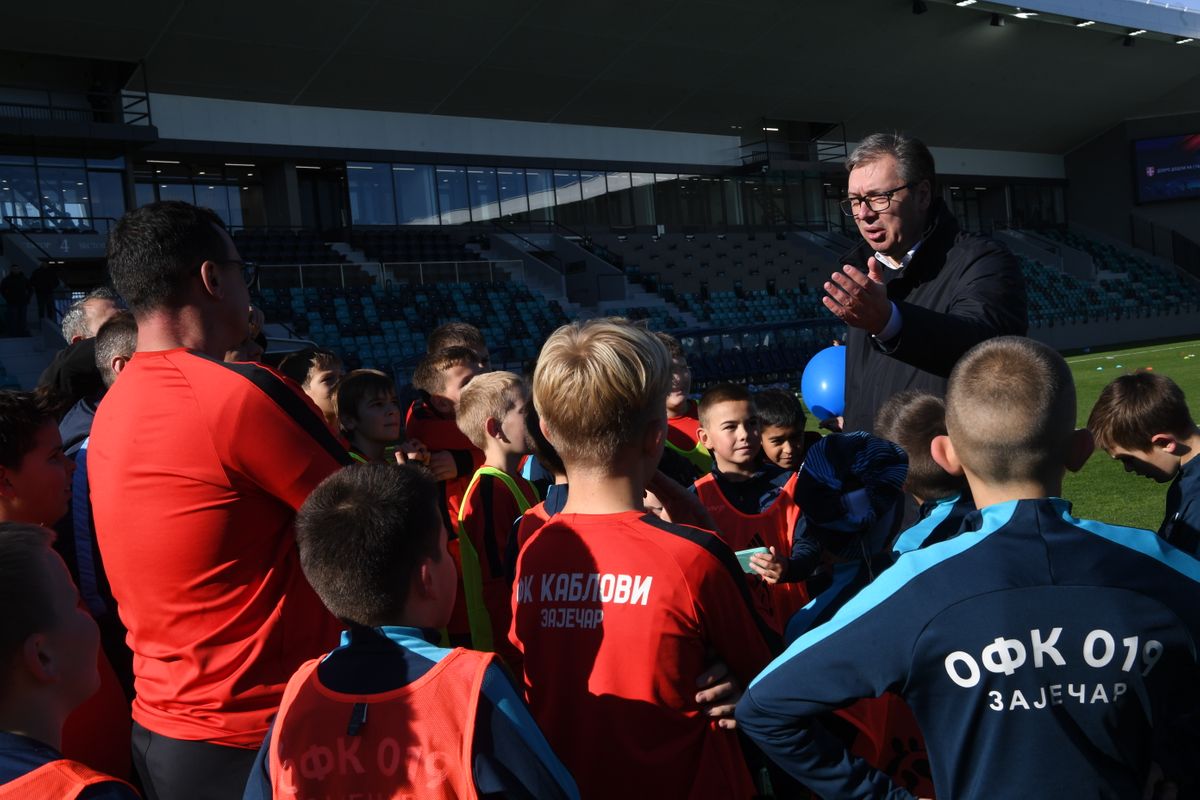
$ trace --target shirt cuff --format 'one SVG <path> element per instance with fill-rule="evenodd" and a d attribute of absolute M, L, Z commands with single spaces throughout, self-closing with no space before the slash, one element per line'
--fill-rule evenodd
<path fill-rule="evenodd" d="M 886 351 L 896 349 L 887 347 L 887 344 L 900 335 L 900 330 L 905 321 L 900 318 L 900 309 L 896 307 L 895 303 L 892 303 L 892 317 L 888 317 L 888 324 L 883 326 L 883 330 L 877 333 L 872 333 L 871 338 L 876 340 L 874 342 Z"/>

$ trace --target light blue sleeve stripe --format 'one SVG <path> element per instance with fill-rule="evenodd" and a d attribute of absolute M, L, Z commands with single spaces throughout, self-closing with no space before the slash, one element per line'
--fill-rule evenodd
<path fill-rule="evenodd" d="M 1184 551 L 1175 547 L 1152 531 L 1137 528 L 1117 526 L 1090 520 L 1082 520 L 1071 516 L 1068 511 L 1063 514 L 1063 519 L 1075 526 L 1116 544 L 1146 555 L 1156 560 L 1193 581 L 1200 582 L 1200 560 Z"/>
<path fill-rule="evenodd" d="M 981 542 L 990 534 L 1009 522 L 1017 507 L 1018 500 L 990 506 L 982 511 L 983 524 L 980 530 L 963 534 L 925 549 L 907 553 L 844 606 L 832 619 L 802 636 L 790 645 L 751 682 L 750 689 L 765 677 L 804 651 L 846 627 L 885 601 L 922 573 L 964 552 Z"/>
<path fill-rule="evenodd" d="M 949 516 L 961 495 L 955 496 L 938 501 L 928 516 L 905 531 L 898 538 L 893 548 L 893 552 L 896 556 L 919 549 L 936 527 Z"/>
<path fill-rule="evenodd" d="M 494 705 L 497 710 L 510 720 L 524 742 L 543 764 L 569 797 L 578 799 L 579 791 L 572 776 L 554 753 L 524 703 L 517 695 L 511 681 L 499 666 L 493 664 L 487 668 L 482 686 L 482 692 Z"/>

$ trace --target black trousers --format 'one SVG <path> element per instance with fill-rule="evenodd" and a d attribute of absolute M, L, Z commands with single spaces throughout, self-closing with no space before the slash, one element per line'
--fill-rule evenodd
<path fill-rule="evenodd" d="M 141 779 L 146 800 L 240 800 L 257 754 L 256 750 L 231 747 L 204 742 L 173 739 L 153 732 L 134 722 L 132 733 L 133 764 Z"/>

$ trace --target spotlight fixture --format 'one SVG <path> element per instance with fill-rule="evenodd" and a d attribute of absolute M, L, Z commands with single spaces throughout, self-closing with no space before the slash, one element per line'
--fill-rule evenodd
<path fill-rule="evenodd" d="M 1183 39 L 1176 40 L 1175 44 L 1180 45 L 1187 44 L 1196 40 L 1193 38 L 1181 38 Z"/>
<path fill-rule="evenodd" d="M 960 0 L 954 4 L 959 7 L 966 7 L 975 4 L 978 0 Z"/>
<path fill-rule="evenodd" d="M 1135 37 L 1146 33 L 1147 31 L 1144 29 L 1136 29 L 1138 30 L 1133 30 L 1128 33 L 1128 36 Z"/>
<path fill-rule="evenodd" d="M 992 12 L 989 25 L 995 27 L 1003 27 L 1006 23 L 1005 17 L 998 13 L 993 13 Z"/>
<path fill-rule="evenodd" d="M 912 7 L 912 14 L 917 15 L 923 14 L 928 11 L 928 7 L 924 0 L 913 0 Z"/>
<path fill-rule="evenodd" d="M 1075 24 L 1075 27 L 1080 28 L 1085 28 L 1094 25 L 1096 21 L 1090 20 L 1081 20 Z"/>
<path fill-rule="evenodd" d="M 1039 14 L 1037 12 L 1022 10 L 1019 6 L 1014 16 L 1020 19 L 1029 19 Z"/>

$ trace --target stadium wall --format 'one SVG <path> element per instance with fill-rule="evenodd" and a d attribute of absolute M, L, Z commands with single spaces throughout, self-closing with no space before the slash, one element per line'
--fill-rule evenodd
<path fill-rule="evenodd" d="M 1200 241 L 1200 200 L 1181 200 L 1136 204 L 1132 157 L 1132 142 L 1138 139 L 1200 133 L 1200 113 L 1124 121 L 1065 156 L 1069 218 L 1080 225 L 1099 230 L 1126 243 L 1132 243 L 1130 216 L 1135 216 L 1176 231 L 1195 241 Z"/>
<path fill-rule="evenodd" d="M 741 166 L 741 137 L 694 133 L 446 116 L 288 105 L 161 94 L 151 94 L 152 117 L 162 140 L 239 143 L 263 145 L 499 157 L 732 167 Z M 1052 154 L 942 147 L 932 147 L 941 175 L 989 176 L 1062 180 L 1067 173 L 1061 156 Z"/>
<path fill-rule="evenodd" d="M 1127 318 L 1118 322 L 1059 325 L 1029 329 L 1028 336 L 1061 351 L 1093 349 L 1151 341 L 1195 336 L 1200 327 L 1200 312 L 1131 319 Z"/>

